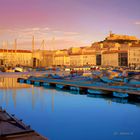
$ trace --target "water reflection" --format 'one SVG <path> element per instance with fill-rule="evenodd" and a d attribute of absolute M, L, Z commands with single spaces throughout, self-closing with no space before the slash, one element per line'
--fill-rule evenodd
<path fill-rule="evenodd" d="M 140 107 L 140 100 L 136 99 L 138 100 L 132 99 L 134 100 L 131 100 L 127 98 L 120 98 L 107 96 L 99 95 L 93 95 L 87 94 L 87 97 L 94 98 L 100 98 L 104 100 L 109 104 L 111 105 L 114 101 L 114 103 L 126 104 L 130 104 L 135 105 L 139 107 Z"/>
<path fill-rule="evenodd" d="M 14 107 L 16 107 L 17 103 L 17 92 L 19 92 L 19 89 L 24 89 L 25 87 L 25 90 L 22 96 L 27 93 L 32 93 L 28 95 L 28 100 L 31 99 L 31 103 L 32 109 L 34 109 L 39 99 L 40 99 L 41 103 L 42 109 L 44 108 L 44 94 L 41 93 L 46 89 L 51 91 L 51 101 L 52 111 L 54 111 L 55 97 L 56 92 L 59 91 L 60 91 L 62 96 L 73 96 L 80 95 L 79 91 L 70 91 L 64 90 L 66 91 L 59 89 L 55 89 L 51 87 L 47 87 L 43 88 L 44 87 L 39 88 L 35 87 L 32 85 L 22 83 L 22 84 L 17 82 L 17 78 L 8 78 L 2 77 L 4 78 L 0 78 L 0 85 L 1 93 L 0 91 L 1 96 L 0 101 L 1 105 L 4 102 L 6 105 L 6 107 L 9 103 L 10 98 L 11 98 L 14 104 Z M 112 102 L 114 102 L 124 104 L 134 104 L 138 106 L 140 106 L 140 103 L 136 101 L 130 101 L 127 99 L 111 97 L 100 95 L 91 95 L 87 94 L 86 96 L 91 98 L 101 98 L 105 100 L 108 104 L 112 104 Z M 86 95 L 83 95 L 81 96 L 85 96 Z"/>
<path fill-rule="evenodd" d="M 17 78 L 11 78 L 5 77 L 1 77 L 0 80 L 0 89 L 12 89 L 23 88 L 27 88 L 31 87 L 31 85 L 23 84 L 21 84 L 17 82 Z"/>
<path fill-rule="evenodd" d="M 124 98 L 117 98 L 108 96 L 98 95 L 92 95 L 88 94 L 87 97 L 96 98 L 101 98 L 108 102 L 109 104 L 113 104 L 111 103 L 114 102 L 124 104 L 129 102 L 127 98 L 126 99 Z"/>
<path fill-rule="evenodd" d="M 110 139 L 116 140 L 120 139 L 123 140 L 127 137 L 123 136 L 114 136 L 114 132 L 132 132 L 136 135 L 129 136 L 129 140 L 133 140 L 140 136 L 139 131 L 140 130 L 139 119 L 140 113 L 139 102 L 133 102 L 126 99 L 113 98 L 104 96 L 81 95 L 77 92 L 73 91 L 67 91 L 51 88 L 36 87 L 28 85 L 22 84 L 17 83 L 16 77 L 15 79 L 9 80 L 5 79 L 0 81 L 12 81 L 16 83 L 11 84 L 7 84 L 6 88 L 0 88 L 0 105 L 8 111 L 9 113 L 16 114 L 17 117 L 22 119 L 27 124 L 31 125 L 31 127 L 40 133 L 52 140 L 69 140 L 73 139 L 80 140 L 86 140 L 84 139 L 90 140 L 95 139 L 99 140 L 106 139 L 112 140 Z M 10 85 L 14 85 L 12 89 Z M 16 85 L 18 85 L 16 89 Z M 10 86 L 10 88 L 7 87 Z"/>

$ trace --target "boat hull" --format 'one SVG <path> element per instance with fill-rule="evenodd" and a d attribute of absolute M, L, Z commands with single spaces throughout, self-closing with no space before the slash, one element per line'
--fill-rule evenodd
<path fill-rule="evenodd" d="M 74 86 L 70 87 L 70 90 L 77 91 L 81 90 L 77 87 L 72 87 Z"/>
<path fill-rule="evenodd" d="M 23 68 L 17 67 L 15 67 L 14 71 L 17 72 L 23 72 Z"/>
<path fill-rule="evenodd" d="M 56 83 L 56 87 L 62 89 L 64 86 L 65 85 L 57 84 Z"/>
<path fill-rule="evenodd" d="M 96 90 L 92 89 L 88 89 L 87 92 L 91 94 L 98 95 L 108 94 L 106 92 L 101 90 L 98 90 L 94 89 Z"/>
<path fill-rule="evenodd" d="M 129 84 L 136 85 L 140 85 L 140 81 L 138 80 L 131 80 L 130 79 Z"/>
<path fill-rule="evenodd" d="M 122 98 L 127 98 L 129 95 L 127 93 L 117 92 L 113 92 L 113 96 L 115 97 Z"/>
<path fill-rule="evenodd" d="M 108 83 L 112 83 L 112 80 L 107 77 L 102 77 L 100 78 L 103 82 Z"/>
<path fill-rule="evenodd" d="M 31 80 L 27 80 L 26 82 L 27 84 L 31 84 Z"/>
<path fill-rule="evenodd" d="M 42 85 L 45 87 L 51 86 L 50 85 L 50 84 L 46 82 L 45 81 Z"/>
<path fill-rule="evenodd" d="M 35 81 L 34 84 L 36 86 L 40 86 L 40 82 Z"/>
<path fill-rule="evenodd" d="M 20 83 L 24 83 L 24 79 L 20 79 L 19 81 Z"/>

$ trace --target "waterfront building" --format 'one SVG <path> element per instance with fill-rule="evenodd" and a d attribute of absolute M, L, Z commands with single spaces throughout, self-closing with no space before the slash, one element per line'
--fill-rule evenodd
<path fill-rule="evenodd" d="M 98 53 L 100 54 L 96 54 L 96 65 L 100 66 L 101 64 L 102 66 L 102 54 Z"/>
<path fill-rule="evenodd" d="M 32 45 L 32 51 L 26 50 L 17 50 L 16 47 L 16 40 L 15 43 L 15 49 L 13 50 L 1 49 L 0 52 L 0 65 L 4 65 L 5 64 L 14 66 L 18 64 L 25 66 L 41 67 L 62 66 L 81 66 L 94 65 L 115 66 L 127 66 L 134 65 L 135 67 L 140 65 L 140 42 L 137 38 L 133 36 L 123 35 L 119 35 L 111 33 L 110 33 L 108 37 L 105 38 L 105 40 L 98 42 L 93 43 L 91 46 L 79 47 L 73 47 L 67 50 L 66 49 L 62 50 L 44 50 L 44 40 L 42 44 L 43 47 L 42 50 L 35 50 L 34 47 L 34 40 L 33 38 Z"/>
<path fill-rule="evenodd" d="M 96 53 L 94 48 L 88 47 L 81 47 L 79 48 L 73 48 L 71 49 L 69 54 L 70 58 L 70 65 L 73 66 L 81 66 L 92 65 L 96 65 Z"/>
<path fill-rule="evenodd" d="M 140 68 L 140 43 L 136 44 L 133 44 L 129 47 L 128 52 L 128 60 L 129 66 L 138 67 L 139 66 Z"/>
<path fill-rule="evenodd" d="M 80 47 L 73 47 L 68 50 L 69 54 L 77 54 L 75 55 L 79 54 L 82 54 L 82 49 L 84 48 Z"/>
<path fill-rule="evenodd" d="M 33 52 L 32 59 L 32 66 L 35 67 L 45 67 L 45 66 L 49 67 L 53 65 L 54 63 L 54 56 L 56 51 L 44 50 L 37 50 Z"/>
<path fill-rule="evenodd" d="M 38 67 L 41 66 L 41 62 L 43 61 L 43 51 L 39 50 L 37 50 L 33 52 L 32 55 L 32 64 L 30 64 L 34 67 Z"/>
<path fill-rule="evenodd" d="M 83 66 L 83 61 L 82 48 L 80 47 L 75 47 L 71 48 L 68 50 L 70 58 L 70 65 L 73 66 Z"/>
<path fill-rule="evenodd" d="M 110 50 L 112 51 L 107 51 L 102 53 L 102 65 L 107 66 L 127 66 L 128 64 L 128 55 L 127 51 L 117 50 Z"/>
<path fill-rule="evenodd" d="M 54 61 L 54 59 L 53 61 L 55 51 L 51 51 L 47 50 L 44 54 L 44 58 L 42 59 L 45 59 L 45 64 L 47 67 L 51 67 L 53 65 Z"/>
<path fill-rule="evenodd" d="M 88 47 L 86 47 L 82 49 L 83 62 L 83 66 L 90 65 L 96 65 L 96 52 L 94 48 Z"/>
<path fill-rule="evenodd" d="M 31 51 L 27 50 L 7 50 L 1 49 L 0 52 L 0 65 L 6 65 L 11 66 L 20 65 L 27 66 L 31 66 L 31 61 L 32 55 Z"/>
<path fill-rule="evenodd" d="M 73 66 L 83 66 L 83 55 L 81 54 L 71 54 L 70 57 L 70 65 Z"/>
<path fill-rule="evenodd" d="M 70 58 L 67 50 L 58 50 L 56 51 L 55 51 L 53 59 L 55 59 L 53 61 L 53 65 L 58 66 L 65 66 L 63 65 L 68 66 L 70 65 Z"/>

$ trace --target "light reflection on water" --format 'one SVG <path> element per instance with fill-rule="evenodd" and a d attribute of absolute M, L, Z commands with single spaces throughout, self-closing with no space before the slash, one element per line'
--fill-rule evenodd
<path fill-rule="evenodd" d="M 0 78 L 1 84 L 6 85 L 0 88 L 0 106 L 6 109 L 9 113 L 14 114 L 20 119 L 22 119 L 27 124 L 31 125 L 31 127 L 51 140 L 100 140 L 105 139 L 116 140 L 120 139 L 125 140 L 125 139 L 134 140 L 138 139 L 140 135 L 140 120 L 139 118 L 140 114 L 140 110 L 139 103 L 130 104 L 127 99 L 123 100 L 115 98 L 104 98 L 101 96 L 80 95 L 75 92 L 63 91 L 50 88 L 35 87 L 28 85 L 16 83 L 16 79 L 4 79 Z"/>

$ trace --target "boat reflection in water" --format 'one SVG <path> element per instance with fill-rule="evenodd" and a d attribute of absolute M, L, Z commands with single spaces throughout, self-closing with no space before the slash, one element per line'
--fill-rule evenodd
<path fill-rule="evenodd" d="M 0 78 L 0 89 L 5 93 L 1 95 L 4 97 L 0 100 L 4 100 L 5 98 L 5 103 L 9 104 L 8 103 L 9 99 L 12 94 L 13 103 L 14 101 L 14 106 L 16 106 L 16 98 L 17 90 L 22 89 L 27 89 L 28 91 L 28 92 L 32 93 L 31 96 L 32 94 L 31 100 L 32 98 L 31 103 L 32 101 L 32 107 L 36 106 L 35 105 L 35 101 L 38 100 L 35 98 L 39 98 L 37 96 L 38 93 L 38 96 L 41 96 L 41 94 L 40 94 L 43 89 L 43 92 L 46 88 L 46 90 L 50 90 L 52 94 L 56 93 L 58 91 L 62 93 L 64 95 L 65 91 L 67 94 L 66 94 L 67 96 L 74 95 L 80 95 L 82 94 L 78 91 L 80 90 L 60 90 L 62 89 L 52 87 L 48 85 L 48 82 L 46 87 L 46 85 L 42 87 L 38 88 L 34 87 L 37 85 L 33 85 L 35 86 L 29 84 L 19 83 L 17 82 L 17 78 L 11 78 L 4 77 Z M 98 94 L 97 95 L 92 94 L 88 94 L 85 96 L 93 98 L 102 98 L 106 100 L 108 103 L 108 101 L 111 102 L 121 103 L 123 104 L 131 102 L 130 103 L 130 104 L 133 103 L 128 100 L 128 98 L 124 98 L 110 97 Z M 138 106 L 137 102 L 132 102 L 135 104 L 136 103 Z M 12 93 L 10 96 L 9 93 Z M 83 92 L 82 95 L 84 94 Z"/>
<path fill-rule="evenodd" d="M 55 139 L 64 140 L 69 140 L 73 139 L 82 140 L 103 139 L 108 139 L 108 135 L 112 139 L 114 139 L 114 135 L 113 135 L 116 130 L 124 130 L 124 132 L 131 132 L 132 130 L 135 135 L 131 135 L 130 140 L 137 139 L 140 135 L 139 131 L 140 129 L 139 121 L 140 111 L 140 102 L 133 102 L 128 99 L 124 99 L 120 98 L 110 97 L 102 95 L 90 95 L 76 91 L 64 90 L 54 87 L 49 86 L 43 87 L 36 87 L 32 85 L 26 84 L 22 84 L 15 82 L 18 80 L 15 78 L 6 79 L 1 78 L 0 81 L 1 86 L 0 93 L 0 105 L 5 109 L 11 114 L 15 114 L 18 118 L 22 119 L 25 123 L 30 125 L 34 129 L 38 132 L 52 140 L 57 140 Z M 124 139 L 124 136 L 119 136 L 122 140 Z M 118 137 L 115 138 L 118 139 Z"/>
<path fill-rule="evenodd" d="M 99 95 L 95 95 L 87 94 L 87 97 L 94 98 L 99 98 L 103 99 L 109 103 L 110 104 L 114 102 L 115 103 L 126 104 L 130 104 L 135 105 L 140 107 L 140 98 L 139 100 L 137 99 L 133 99 L 131 100 L 127 98 L 121 98 L 109 96 Z"/>
<path fill-rule="evenodd" d="M 110 104 L 111 102 L 122 103 L 122 104 L 129 103 L 129 102 L 128 98 L 121 98 L 109 96 L 99 95 L 87 94 L 87 97 L 96 98 L 101 98 L 105 100 Z"/>

